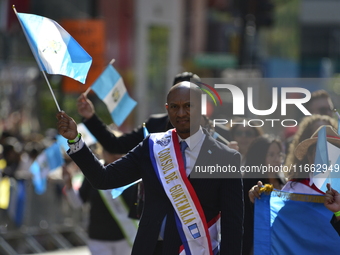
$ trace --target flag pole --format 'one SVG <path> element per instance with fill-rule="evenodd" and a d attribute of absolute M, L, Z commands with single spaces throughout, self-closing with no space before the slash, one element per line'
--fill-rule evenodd
<path fill-rule="evenodd" d="M 54 93 L 48 80 L 44 71 L 42 71 L 44 77 L 47 83 L 51 93 L 56 105 L 59 112 L 61 111 L 61 110 L 57 101 Z"/>
<path fill-rule="evenodd" d="M 16 10 L 15 5 L 12 6 L 14 12 L 16 15 L 18 19 L 24 33 L 28 43 L 34 56 L 39 67 L 39 68 L 43 74 L 44 77 L 47 83 L 51 93 L 56 105 L 59 112 L 61 111 L 61 110 L 55 96 L 50 84 L 47 78 L 45 73 L 44 72 L 40 62 L 39 62 L 37 57 L 34 52 L 34 50 L 32 50 L 32 46 L 29 40 L 25 30 L 23 26 Z"/>
<path fill-rule="evenodd" d="M 340 119 L 340 115 L 337 110 L 337 109 L 332 110 L 335 112 L 338 118 L 339 121 Z"/>
<path fill-rule="evenodd" d="M 84 93 L 85 96 L 88 94 L 91 89 L 91 87 L 90 85 Z M 109 63 L 109 65 L 112 65 L 115 61 L 115 59 L 112 59 Z"/>

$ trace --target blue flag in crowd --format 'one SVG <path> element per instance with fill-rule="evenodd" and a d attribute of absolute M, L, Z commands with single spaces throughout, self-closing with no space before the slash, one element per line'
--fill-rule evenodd
<path fill-rule="evenodd" d="M 291 255 L 312 254 L 339 254 L 339 248 L 340 238 L 338 234 L 330 223 L 333 213 L 324 207 L 322 195 L 309 195 L 293 193 L 272 191 L 270 195 L 265 194 L 261 194 L 261 199 L 256 199 L 255 203 L 254 220 L 254 255 L 278 255 L 287 254 Z"/>
<path fill-rule="evenodd" d="M 21 226 L 23 224 L 25 212 L 26 198 L 26 189 L 25 180 L 17 180 L 16 184 L 15 185 L 11 185 L 10 197 L 10 201 L 8 209 L 8 213 L 10 218 L 12 219 L 17 227 Z"/>
<path fill-rule="evenodd" d="M 25 35 L 32 51 L 40 68 L 50 74 L 57 74 L 64 75 L 84 83 L 92 62 L 91 56 L 80 46 L 76 40 L 55 21 L 41 16 L 31 14 L 17 13 L 18 18 L 23 29 Z"/>
<path fill-rule="evenodd" d="M 318 164 L 325 165 L 329 166 L 328 159 L 327 139 L 326 137 L 326 128 L 324 125 L 318 132 L 317 142 L 315 158 L 315 165 Z"/>
<path fill-rule="evenodd" d="M 91 87 L 91 88 L 97 95 L 106 105 L 109 111 L 114 122 L 119 127 L 124 121 L 137 104 L 128 94 L 126 88 L 122 79 L 118 72 L 111 66 L 113 65 L 109 65 L 104 71 L 97 79 Z"/>
<path fill-rule="evenodd" d="M 44 150 L 41 154 L 39 154 L 35 161 L 34 161 L 30 167 L 30 171 L 33 176 L 33 183 L 37 194 L 42 194 L 46 191 L 46 187 L 47 177 L 50 171 L 52 171 L 60 167 L 64 164 L 64 159 L 61 152 L 61 148 L 57 142 L 52 145 Z"/>
<path fill-rule="evenodd" d="M 135 184 L 141 181 L 141 179 L 140 179 L 136 181 L 127 185 L 117 188 L 111 190 L 111 194 L 113 199 L 117 198 L 119 196 L 123 193 L 123 191 Z"/>
<path fill-rule="evenodd" d="M 316 147 L 315 162 L 314 160 L 315 171 L 310 171 L 310 178 L 311 182 L 310 184 L 314 183 L 321 191 L 326 192 L 328 188 L 326 187 L 327 183 L 330 183 L 332 187 L 337 190 L 340 190 L 340 149 L 327 141 L 327 133 L 326 126 L 323 126 L 318 132 L 317 142 Z"/>

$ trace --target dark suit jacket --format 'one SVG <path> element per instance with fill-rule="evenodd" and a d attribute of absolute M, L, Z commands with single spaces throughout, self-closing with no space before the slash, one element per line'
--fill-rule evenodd
<path fill-rule="evenodd" d="M 178 234 L 174 218 L 174 212 L 172 206 L 163 189 L 153 169 L 149 155 L 148 137 L 125 156 L 111 164 L 105 167 L 100 164 L 86 145 L 80 151 L 69 155 L 80 168 L 94 187 L 98 189 L 110 189 L 125 185 L 142 177 L 145 190 L 145 204 L 138 231 L 134 245 L 132 254 L 148 255 L 152 255 L 156 245 L 158 238 L 162 221 L 167 214 L 167 218 L 163 246 L 163 255 L 177 255 L 181 241 Z M 208 222 L 221 212 L 221 254 L 241 254 L 243 223 L 243 204 L 242 179 L 196 179 L 188 177 L 201 203 L 206 218 Z M 239 170 L 240 162 L 240 157 L 239 153 L 218 142 L 208 134 L 204 141 L 196 163 L 197 166 L 212 165 L 227 165 L 236 166 Z"/>
<path fill-rule="evenodd" d="M 120 137 L 116 137 L 108 128 L 98 117 L 97 115 L 93 115 L 93 117 L 89 119 L 84 121 L 85 125 L 98 141 L 108 152 L 113 153 L 125 154 L 133 148 L 144 139 L 143 127 L 141 125 L 135 129 L 130 133 L 124 134 Z M 173 127 L 169 121 L 168 116 L 165 112 L 164 114 L 157 114 L 151 115 L 149 119 L 145 123 L 149 133 L 165 132 L 166 131 L 173 128 Z M 226 139 L 230 141 L 231 138 L 229 130 L 224 126 L 220 125 L 216 125 L 215 129 L 217 133 Z"/>

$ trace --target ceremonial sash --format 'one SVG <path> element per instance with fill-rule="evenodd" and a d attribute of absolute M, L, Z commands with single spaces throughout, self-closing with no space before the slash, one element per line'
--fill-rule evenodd
<path fill-rule="evenodd" d="M 114 199 L 112 197 L 111 190 L 99 190 L 99 192 L 104 202 L 112 216 L 116 221 L 129 245 L 132 247 L 137 231 L 138 226 L 137 221 L 132 219 L 128 217 L 128 209 L 121 195 Z"/>
<path fill-rule="evenodd" d="M 208 228 L 203 210 L 195 192 L 187 177 L 180 149 L 176 131 L 173 129 L 163 133 L 157 133 L 151 134 L 149 140 L 150 156 L 155 172 L 165 191 L 174 209 L 177 228 L 183 244 L 184 250 L 178 252 L 182 255 L 212 255 L 212 245 Z M 216 230 L 216 234 L 214 239 L 218 240 L 218 231 Z M 216 221 L 216 226 L 218 225 Z"/>

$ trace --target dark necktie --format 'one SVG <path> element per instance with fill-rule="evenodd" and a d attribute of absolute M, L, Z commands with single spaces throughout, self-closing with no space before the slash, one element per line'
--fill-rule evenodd
<path fill-rule="evenodd" d="M 180 143 L 180 147 L 182 156 L 184 163 L 184 167 L 186 171 L 186 162 L 185 151 L 188 146 L 188 145 L 185 141 L 181 141 Z"/>

